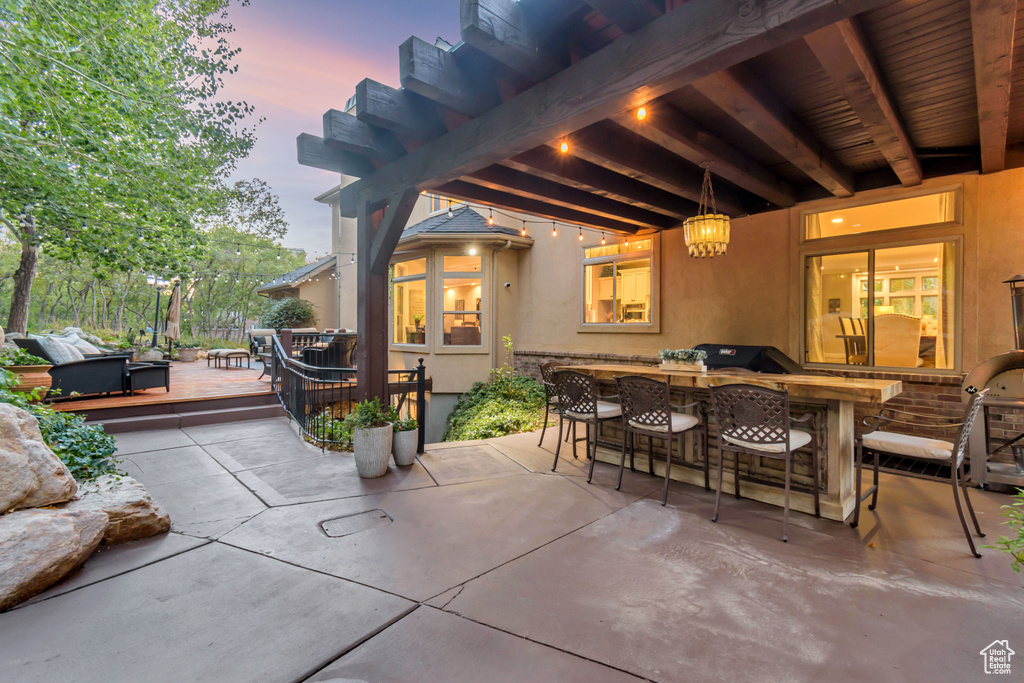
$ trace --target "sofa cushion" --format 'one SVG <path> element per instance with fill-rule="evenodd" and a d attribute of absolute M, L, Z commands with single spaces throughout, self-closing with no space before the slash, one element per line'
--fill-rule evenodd
<path fill-rule="evenodd" d="M 36 339 L 47 355 L 54 363 L 59 365 L 82 359 L 76 357 L 69 346 L 56 337 L 30 335 L 30 337 Z"/>
<path fill-rule="evenodd" d="M 62 336 L 61 340 L 75 348 L 81 353 L 85 355 L 97 355 L 101 353 L 100 349 L 73 332 L 69 332 Z"/>

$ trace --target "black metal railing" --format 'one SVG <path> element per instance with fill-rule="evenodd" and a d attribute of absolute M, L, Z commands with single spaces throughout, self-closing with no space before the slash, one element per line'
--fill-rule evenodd
<path fill-rule="evenodd" d="M 340 423 L 356 404 L 356 370 L 353 361 L 354 339 L 349 349 L 349 340 L 340 337 L 355 337 L 348 332 L 326 342 L 313 339 L 328 335 L 302 335 L 296 345 L 296 335 L 285 332 L 272 338 L 273 350 L 271 357 L 271 383 L 284 409 L 297 424 L 302 434 L 312 442 L 324 448 L 344 446 Z M 418 452 L 423 452 L 425 441 L 426 394 L 429 388 L 422 357 L 418 366 L 410 370 L 388 370 L 389 400 L 403 420 L 414 416 L 418 422 Z M 348 359 L 349 365 L 330 366 L 329 361 Z M 312 350 L 319 353 L 305 353 Z"/>

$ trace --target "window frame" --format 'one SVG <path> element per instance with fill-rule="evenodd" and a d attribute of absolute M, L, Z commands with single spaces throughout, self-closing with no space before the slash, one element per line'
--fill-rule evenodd
<path fill-rule="evenodd" d="M 831 248 L 800 249 L 798 256 L 799 288 L 799 358 L 806 359 L 807 355 L 806 265 L 807 259 L 826 256 L 865 252 L 868 258 L 867 282 L 872 283 L 877 277 L 875 267 L 875 252 L 886 249 L 913 246 L 953 243 L 956 249 L 954 302 L 955 300 L 953 368 L 938 368 L 878 366 L 873 364 L 853 365 L 842 363 L 810 362 L 805 360 L 801 363 L 806 369 L 817 368 L 834 370 L 926 375 L 960 375 L 962 371 L 963 341 L 964 263 L 964 238 L 962 234 L 950 235 L 946 234 L 901 241 L 873 242 L 857 245 L 837 244 Z M 869 285 L 868 304 L 868 360 L 874 362 L 874 299 L 880 295 Z M 831 241 L 845 240 L 848 236 L 827 239 Z M 889 296 L 886 286 L 880 298 Z M 895 231 L 879 231 L 887 234 Z M 802 215 L 800 229 L 803 230 Z"/>
<path fill-rule="evenodd" d="M 579 246 L 577 265 L 578 269 L 579 295 L 579 313 L 577 333 L 641 333 L 656 334 L 660 332 L 660 233 L 651 233 L 642 235 L 628 236 L 629 241 L 651 240 L 651 249 L 627 253 L 587 258 L 585 252 L 589 249 L 622 244 L 628 240 L 626 236 L 615 239 L 606 239 L 606 244 L 589 241 Z M 648 322 L 638 323 L 617 322 L 590 323 L 586 322 L 586 266 L 609 264 L 639 260 L 645 258 L 650 260 L 649 287 L 651 302 L 650 318 Z M 615 301 L 617 284 L 613 273 L 612 285 L 613 289 L 612 301 Z"/>
<path fill-rule="evenodd" d="M 800 210 L 798 221 L 798 240 L 800 245 L 816 245 L 835 240 L 844 240 L 860 238 L 870 239 L 875 236 L 888 240 L 896 239 L 900 233 L 917 232 L 923 230 L 941 230 L 946 228 L 963 226 L 964 217 L 964 184 L 956 184 L 922 188 L 914 191 L 883 197 L 866 198 L 862 200 Z M 953 193 L 955 200 L 954 217 L 949 221 L 922 224 L 840 235 L 835 235 L 812 238 L 807 238 L 807 219 L 810 215 L 887 203 L 924 196 L 947 193 Z"/>
<path fill-rule="evenodd" d="M 411 254 L 403 254 L 402 260 L 391 263 L 390 271 L 392 275 L 389 279 L 389 299 L 388 303 L 389 321 L 389 349 L 402 350 L 412 350 L 425 351 L 429 345 L 429 322 L 431 315 L 431 305 L 429 293 L 429 286 L 430 258 L 428 253 L 413 253 Z M 424 315 L 424 342 L 420 344 L 394 341 L 395 333 L 395 314 L 394 285 L 419 280 L 424 281 L 425 310 Z M 400 264 L 420 260 L 424 260 L 424 272 L 412 275 L 397 277 L 393 276 L 394 268 Z"/>
<path fill-rule="evenodd" d="M 439 250 L 435 252 L 435 260 L 437 275 L 437 282 L 435 299 L 436 303 L 435 315 L 438 321 L 435 352 L 439 354 L 483 354 L 490 353 L 490 318 L 494 316 L 490 308 L 488 260 L 493 253 L 489 250 L 477 247 L 478 252 L 475 256 L 480 259 L 480 271 L 446 271 L 444 265 L 445 257 L 456 256 L 469 256 L 465 249 L 453 249 Z M 479 311 L 469 310 L 458 312 L 444 309 L 444 289 L 445 279 L 471 278 L 480 280 L 481 303 Z M 469 313 L 477 315 L 480 323 L 480 345 L 460 345 L 444 344 L 444 316 L 459 313 Z"/>

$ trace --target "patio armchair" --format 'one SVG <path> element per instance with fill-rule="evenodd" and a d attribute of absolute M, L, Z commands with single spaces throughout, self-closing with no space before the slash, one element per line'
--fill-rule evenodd
<path fill-rule="evenodd" d="M 879 459 L 883 454 L 949 465 L 955 506 L 972 554 L 976 557 L 982 557 L 976 548 L 965 518 L 961 501 L 961 491 L 978 537 L 984 537 L 969 497 L 964 472 L 964 458 L 971 431 L 982 406 L 983 400 L 988 390 L 974 391 L 961 418 L 942 418 L 889 408 L 882 409 L 879 414 L 865 418 L 863 423 L 871 430 L 856 441 L 856 494 L 853 520 L 849 525 L 858 527 L 861 504 L 869 496 L 873 497 L 868 510 L 875 510 L 879 489 Z M 956 430 L 953 442 L 881 430 L 881 427 L 890 425 L 947 430 Z M 862 494 L 863 457 L 869 453 L 873 459 L 873 484 Z"/>
<path fill-rule="evenodd" d="M 595 378 L 591 375 L 567 369 L 557 371 L 552 375 L 558 396 L 559 412 L 559 436 L 552 471 L 556 471 L 562 439 L 562 431 L 565 419 L 570 422 L 573 433 L 573 454 L 576 459 L 576 423 L 585 423 L 588 459 L 596 457 L 597 437 L 597 430 L 602 422 L 619 418 L 621 414 L 620 406 L 600 399 L 613 397 L 602 397 L 598 395 Z M 588 483 L 594 474 L 592 461 Z M 593 445 L 593 456 L 591 452 L 591 441 Z"/>
<path fill-rule="evenodd" d="M 696 451 L 696 439 L 698 435 L 702 436 L 706 489 L 708 485 L 709 471 L 707 456 L 706 421 L 697 416 L 672 411 L 669 382 L 663 382 L 639 376 L 616 377 L 616 384 L 622 412 L 623 440 L 618 482 L 615 488 L 619 490 L 621 486 L 628 441 L 632 467 L 634 436 L 647 436 L 649 472 L 653 477 L 653 438 L 666 439 L 666 455 L 662 506 L 666 506 L 671 467 L 671 458 L 673 446 L 678 435 L 680 459 L 683 455 L 684 435 L 690 431 L 695 438 L 694 447 Z M 678 410 L 694 407 L 696 413 L 701 409 L 700 401 L 678 406 Z"/>
<path fill-rule="evenodd" d="M 272 337 L 278 332 L 274 329 L 270 328 L 251 328 L 248 333 L 250 353 L 254 356 L 259 356 L 263 354 L 268 354 L 272 352 Z"/>
<path fill-rule="evenodd" d="M 51 389 L 47 396 L 48 400 L 58 396 L 63 398 L 78 395 L 119 392 L 124 393 L 128 390 L 126 383 L 129 355 L 116 355 L 102 356 L 70 361 L 55 359 L 36 338 L 14 339 L 19 347 L 32 354 L 44 359 L 53 366 L 49 371 L 52 381 Z"/>
<path fill-rule="evenodd" d="M 723 482 L 723 463 L 726 451 L 734 452 L 735 497 L 740 498 L 740 454 L 784 460 L 784 513 L 782 541 L 788 541 L 789 509 L 793 452 L 810 444 L 812 453 L 813 486 L 815 516 L 820 516 L 819 497 L 819 454 L 816 416 L 811 412 L 796 420 L 791 417 L 788 391 L 779 391 L 752 385 L 738 384 L 711 387 L 711 397 L 718 433 L 719 460 L 718 465 L 718 484 L 712 521 L 717 523 Z M 811 432 L 792 429 L 794 423 L 807 425 Z"/>

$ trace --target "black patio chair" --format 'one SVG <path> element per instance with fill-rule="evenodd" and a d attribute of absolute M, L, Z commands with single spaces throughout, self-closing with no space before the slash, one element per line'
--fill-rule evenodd
<path fill-rule="evenodd" d="M 131 355 L 112 355 L 87 358 L 83 360 L 59 363 L 48 354 L 38 340 L 30 338 L 14 339 L 19 347 L 32 354 L 44 359 L 54 367 L 48 371 L 53 381 L 46 399 L 51 400 L 56 397 L 66 398 L 76 395 L 83 395 L 119 392 L 123 394 L 129 391 L 127 367 Z"/>
<path fill-rule="evenodd" d="M 600 399 L 616 397 L 600 397 L 597 392 L 596 381 L 594 376 L 571 370 L 559 370 L 552 374 L 558 396 L 560 417 L 559 426 L 559 436 L 552 471 L 556 471 L 562 439 L 563 423 L 568 420 L 574 432 L 576 423 L 584 423 L 586 432 L 587 457 L 592 458 L 596 456 L 597 436 L 597 429 L 602 422 L 620 417 L 622 411 L 618 405 Z M 592 462 L 588 483 L 592 477 L 594 467 Z M 573 442 L 574 458 L 577 441 L 574 437 Z M 590 451 L 593 443 L 593 455 Z"/>

